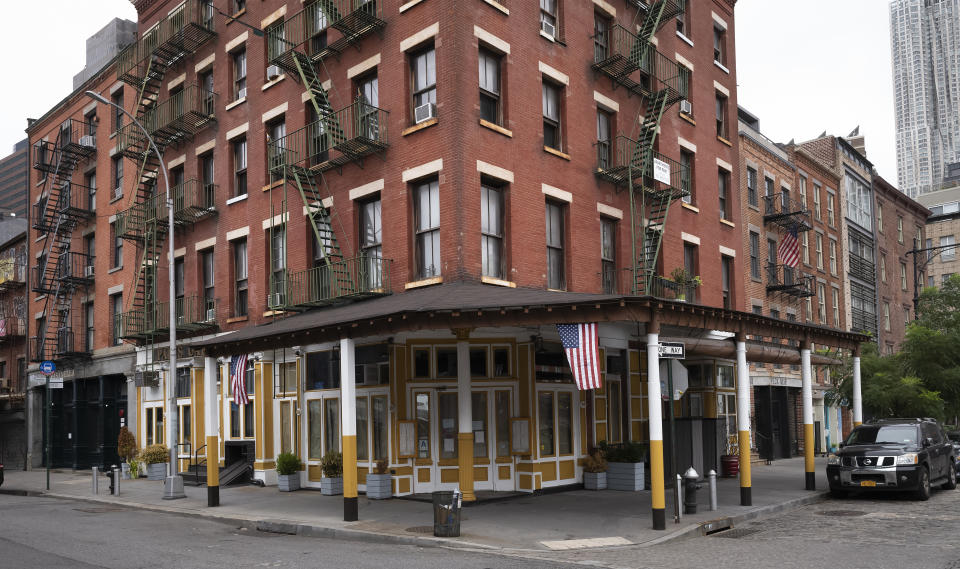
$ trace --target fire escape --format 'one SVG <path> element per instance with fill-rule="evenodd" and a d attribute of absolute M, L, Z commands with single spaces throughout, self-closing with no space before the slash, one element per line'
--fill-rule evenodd
<path fill-rule="evenodd" d="M 27 276 L 26 244 L 8 251 L 0 260 L 0 347 L 25 340 L 26 334 L 26 296 L 25 292 Z M 20 370 L 11 369 L 6 377 L 0 377 L 0 393 L 7 391 L 15 396 L 23 395 L 26 386 Z"/>
<path fill-rule="evenodd" d="M 666 219 L 672 203 L 687 194 L 682 188 L 683 182 L 688 177 L 680 163 L 655 151 L 655 144 L 662 117 L 668 107 L 687 97 L 689 87 L 681 74 L 679 65 L 657 50 L 653 43 L 654 37 L 659 28 L 683 10 L 678 0 L 656 0 L 650 2 L 631 0 L 631 4 L 638 8 L 636 34 L 617 23 L 599 30 L 595 36 L 594 70 L 611 78 L 614 88 L 622 88 L 641 97 L 646 110 L 637 114 L 634 126 L 638 138 L 618 136 L 612 146 L 609 141 L 599 141 L 597 176 L 629 191 L 633 256 L 631 294 L 662 296 L 671 288 L 672 282 L 657 275 L 657 262 L 660 252 Z"/>
<path fill-rule="evenodd" d="M 769 195 L 764 197 L 764 224 L 775 227 L 786 233 L 796 233 L 795 237 L 799 240 L 799 234 L 811 230 L 810 212 L 803 203 L 791 199 L 786 193 L 779 195 Z M 768 293 L 778 293 L 796 299 L 814 296 L 814 276 L 803 272 L 797 268 L 777 262 L 769 261 L 767 265 L 767 282 L 766 289 Z M 781 235 L 782 240 L 786 235 Z"/>
<path fill-rule="evenodd" d="M 158 158 L 140 129 L 131 122 L 119 128 L 117 138 L 119 151 L 136 166 L 136 187 L 132 206 L 118 213 L 115 226 L 116 236 L 135 244 L 137 263 L 132 297 L 127 299 L 127 309 L 116 316 L 115 326 L 121 339 L 146 346 L 152 355 L 154 342 L 169 334 L 172 324 L 179 334 L 198 333 L 216 329 L 216 306 L 212 299 L 206 301 L 195 296 L 179 296 L 176 300 L 176 323 L 169 322 L 169 304 L 158 299 L 158 266 L 167 263 L 163 243 L 176 228 L 189 226 L 215 214 L 215 185 L 210 181 L 170 179 L 170 192 L 174 209 L 174 228 L 169 227 L 167 205 Z M 137 91 L 137 119 L 150 134 L 160 152 L 188 141 L 201 131 L 214 123 L 218 95 L 192 83 L 176 90 L 166 100 L 160 101 L 161 85 L 166 72 L 180 64 L 215 35 L 212 6 L 205 0 L 187 0 L 120 54 L 117 65 L 117 77 Z M 122 188 L 115 188 L 116 196 L 122 195 Z"/>
<path fill-rule="evenodd" d="M 271 195 L 271 219 L 288 220 L 291 208 L 299 211 L 301 201 L 314 237 L 314 266 L 300 271 L 288 271 L 285 260 L 286 234 L 273 220 L 270 225 L 270 285 L 267 302 L 269 308 L 280 311 L 300 311 L 341 301 L 389 293 L 389 276 L 384 259 L 360 254 L 348 258 L 344 256 L 334 230 L 337 215 L 324 202 L 322 194 L 329 193 L 323 173 L 355 163 L 362 167 L 364 158 L 374 154 L 383 155 L 387 148 L 387 114 L 361 93 L 347 106 L 337 109 L 331 99 L 336 93 L 320 79 L 326 72 L 325 59 L 341 53 L 374 32 L 380 33 L 386 23 L 381 16 L 381 2 L 360 0 L 316 0 L 286 20 L 267 29 L 268 60 L 271 65 L 289 74 L 305 87 L 314 119 L 303 128 L 267 143 L 267 156 L 272 188 L 275 183 L 283 187 L 279 205 L 280 215 L 274 216 L 274 201 Z M 294 206 L 288 205 L 288 190 L 296 189 L 299 201 L 294 196 Z"/>
<path fill-rule="evenodd" d="M 74 229 L 81 223 L 94 217 L 93 204 L 88 201 L 89 189 L 72 181 L 77 164 L 94 156 L 97 147 L 92 124 L 71 118 L 62 123 L 57 130 L 53 141 L 41 140 L 33 146 L 33 167 L 44 174 L 40 200 L 34 206 L 32 227 L 45 237 L 42 253 L 33 269 L 31 291 L 44 295 L 43 318 L 35 336 L 30 339 L 29 352 L 31 361 L 53 360 L 58 363 L 66 363 L 90 356 L 88 346 L 77 343 L 75 334 L 83 328 L 81 310 L 74 306 L 74 295 L 80 288 L 85 292 L 93 282 L 93 258 L 87 254 L 71 251 L 71 243 Z"/>

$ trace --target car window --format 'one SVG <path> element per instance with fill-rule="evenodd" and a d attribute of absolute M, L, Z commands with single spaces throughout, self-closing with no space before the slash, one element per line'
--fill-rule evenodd
<path fill-rule="evenodd" d="M 911 425 L 886 425 L 880 426 L 874 425 L 857 427 L 851 432 L 846 441 L 847 445 L 871 444 L 886 443 L 916 445 L 917 441 L 918 431 L 916 427 Z"/>
<path fill-rule="evenodd" d="M 956 431 L 952 431 L 947 433 L 947 436 L 951 441 L 960 442 L 960 432 Z"/>
<path fill-rule="evenodd" d="M 921 425 L 922 433 L 924 438 L 930 438 L 934 444 L 940 443 L 938 429 L 935 425 L 928 423 L 922 423 Z"/>

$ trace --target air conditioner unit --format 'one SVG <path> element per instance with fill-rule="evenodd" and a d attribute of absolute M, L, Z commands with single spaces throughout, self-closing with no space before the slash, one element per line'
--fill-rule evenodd
<path fill-rule="evenodd" d="M 116 199 L 117 199 L 121 198 L 123 193 L 122 191 L 122 187 L 116 187 L 114 191 L 114 195 Z"/>
<path fill-rule="evenodd" d="M 87 135 L 80 137 L 79 144 L 84 147 L 95 148 L 96 146 L 95 137 L 91 135 Z"/>
<path fill-rule="evenodd" d="M 269 298 L 270 302 L 270 306 L 275 307 L 279 307 L 285 305 L 285 295 L 281 291 L 276 293 L 272 293 Z"/>
<path fill-rule="evenodd" d="M 159 387 L 159 373 L 155 371 L 136 371 L 134 374 L 134 382 L 136 387 Z"/>
<path fill-rule="evenodd" d="M 238 100 L 246 98 L 247 94 L 247 90 L 245 87 L 238 90 Z"/>
<path fill-rule="evenodd" d="M 184 325 L 185 321 L 185 317 L 182 315 L 178 315 L 176 318 L 177 325 L 180 326 Z"/>
<path fill-rule="evenodd" d="M 688 99 L 684 99 L 680 101 L 680 112 L 690 115 L 692 115 L 692 104 Z"/>
<path fill-rule="evenodd" d="M 431 119 L 436 118 L 436 105 L 432 103 L 428 103 L 423 105 L 422 105 L 415 108 L 415 123 L 421 123 Z"/>
<path fill-rule="evenodd" d="M 87 265 L 84 269 L 84 276 L 87 277 L 93 277 L 95 273 L 95 270 L 94 265 Z"/>
<path fill-rule="evenodd" d="M 216 319 L 216 310 L 212 308 L 206 310 L 206 321 L 212 321 Z"/>
<path fill-rule="evenodd" d="M 269 65 L 267 68 L 267 79 L 272 81 L 278 78 L 282 73 L 278 65 Z"/>
<path fill-rule="evenodd" d="M 7 390 L 10 386 L 10 382 L 9 378 L 0 378 L 0 389 Z"/>
<path fill-rule="evenodd" d="M 556 34 L 556 29 L 555 25 L 549 22 L 545 21 L 541 21 L 541 31 L 547 35 L 551 38 L 555 38 Z"/>

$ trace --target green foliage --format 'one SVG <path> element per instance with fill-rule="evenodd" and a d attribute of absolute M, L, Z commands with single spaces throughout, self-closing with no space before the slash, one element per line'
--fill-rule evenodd
<path fill-rule="evenodd" d="M 602 451 L 598 449 L 586 457 L 584 460 L 583 468 L 585 472 L 594 473 L 599 473 L 606 472 L 608 468 L 607 462 L 603 455 Z"/>
<path fill-rule="evenodd" d="M 145 464 L 152 464 L 169 462 L 169 450 L 167 446 L 162 444 L 154 444 L 142 449 L 139 455 L 139 460 Z"/>
<path fill-rule="evenodd" d="M 130 470 L 131 478 L 135 479 L 139 478 L 140 474 L 140 470 L 141 464 L 136 458 L 130 458 L 128 462 Z"/>
<path fill-rule="evenodd" d="M 121 428 L 118 437 L 118 455 L 122 458 L 124 462 L 129 462 L 136 454 L 137 450 L 136 441 L 133 435 L 126 426 Z"/>
<path fill-rule="evenodd" d="M 328 451 L 321 459 L 320 464 L 322 471 L 322 475 L 327 478 L 342 478 L 343 468 L 342 454 L 340 452 L 332 451 Z"/>
<path fill-rule="evenodd" d="M 381 475 L 389 473 L 389 461 L 386 459 L 381 459 L 374 462 L 373 474 Z"/>
<path fill-rule="evenodd" d="M 683 268 L 681 267 L 677 267 L 670 273 L 671 280 L 683 287 L 690 286 L 697 287 L 703 284 L 700 276 L 696 275 L 692 275 Z"/>
<path fill-rule="evenodd" d="M 278 475 L 289 475 L 296 474 L 300 469 L 302 465 L 300 460 L 295 454 L 288 452 L 279 454 L 276 460 L 276 468 Z"/>
<path fill-rule="evenodd" d="M 647 453 L 647 446 L 642 443 L 632 441 L 623 443 L 609 444 L 605 441 L 601 441 L 598 446 L 607 462 L 630 463 L 640 463 L 646 461 Z"/>

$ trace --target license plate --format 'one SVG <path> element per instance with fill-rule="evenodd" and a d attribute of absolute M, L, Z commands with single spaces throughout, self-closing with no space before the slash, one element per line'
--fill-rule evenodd
<path fill-rule="evenodd" d="M 877 482 L 869 480 L 865 480 L 860 482 L 860 486 L 863 487 L 876 487 Z"/>

